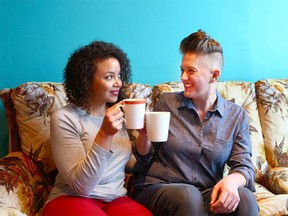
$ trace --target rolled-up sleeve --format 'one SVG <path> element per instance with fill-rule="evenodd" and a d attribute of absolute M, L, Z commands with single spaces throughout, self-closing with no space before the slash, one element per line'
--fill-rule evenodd
<path fill-rule="evenodd" d="M 150 151 L 147 155 L 143 156 L 141 155 L 137 152 L 135 144 L 133 144 L 132 150 L 133 148 L 133 153 L 135 156 L 138 162 L 142 165 L 146 165 L 150 163 L 153 157 L 155 152 L 153 146 Z"/>
<path fill-rule="evenodd" d="M 255 191 L 254 184 L 254 179 L 255 177 L 253 164 L 251 159 L 252 153 L 252 149 L 250 140 L 249 123 L 248 119 L 246 114 L 244 112 L 244 120 L 236 137 L 234 145 L 232 151 L 231 156 L 227 164 L 230 166 L 230 172 L 228 173 L 236 173 L 234 172 L 241 173 L 246 179 L 246 187 L 252 191 Z"/>

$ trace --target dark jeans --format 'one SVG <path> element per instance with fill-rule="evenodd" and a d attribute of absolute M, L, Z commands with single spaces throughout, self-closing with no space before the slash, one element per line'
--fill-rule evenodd
<path fill-rule="evenodd" d="M 209 189 L 201 193 L 197 188 L 192 185 L 179 183 L 175 183 L 171 184 L 157 184 L 149 186 L 144 189 L 135 192 L 134 199 L 144 205 L 152 212 L 154 216 L 196 216 L 219 215 L 209 212 L 212 189 Z M 255 197 L 251 191 L 244 187 L 238 188 L 240 199 L 239 204 L 235 212 L 225 215 L 246 216 L 254 216 L 259 215 L 259 208 Z"/>

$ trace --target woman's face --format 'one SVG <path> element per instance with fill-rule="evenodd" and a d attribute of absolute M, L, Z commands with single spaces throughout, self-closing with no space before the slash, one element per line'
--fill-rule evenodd
<path fill-rule="evenodd" d="M 209 95 L 211 84 L 210 86 L 211 77 L 212 79 L 211 69 L 209 65 L 209 59 L 207 56 L 194 53 L 185 53 L 182 58 L 181 71 L 181 79 L 183 83 L 185 89 L 184 94 L 186 97 L 193 98 L 206 97 L 208 93 Z"/>
<path fill-rule="evenodd" d="M 120 71 L 121 69 L 119 61 L 115 58 L 110 58 L 106 59 L 96 62 L 97 66 L 97 69 L 94 74 L 92 78 L 91 85 L 91 96 L 90 100 L 92 104 L 104 104 L 108 102 L 113 103 L 117 101 L 120 90 L 122 86 L 122 82 L 120 78 Z"/>

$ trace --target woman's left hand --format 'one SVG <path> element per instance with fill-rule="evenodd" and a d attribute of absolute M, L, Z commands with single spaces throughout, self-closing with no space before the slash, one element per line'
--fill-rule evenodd
<path fill-rule="evenodd" d="M 227 214 L 228 213 L 234 212 L 238 206 L 240 199 L 238 191 L 239 186 L 245 186 L 246 182 L 245 178 L 242 174 L 238 173 L 233 173 L 225 177 L 214 186 L 211 196 L 210 209 L 213 213 Z"/>

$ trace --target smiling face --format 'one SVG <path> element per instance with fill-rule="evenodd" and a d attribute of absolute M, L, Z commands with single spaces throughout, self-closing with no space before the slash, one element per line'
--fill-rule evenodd
<path fill-rule="evenodd" d="M 201 98 L 203 99 L 208 98 L 211 93 L 216 89 L 214 84 L 217 80 L 219 76 L 221 71 L 220 66 L 218 62 L 218 54 L 203 55 L 196 53 L 186 52 L 188 53 L 183 54 L 181 68 L 181 79 L 185 88 L 184 93 L 185 96 L 194 99 Z"/>
<path fill-rule="evenodd" d="M 120 73 L 121 69 L 119 61 L 115 58 L 109 58 L 96 62 L 97 66 L 97 70 L 95 72 L 91 81 L 91 90 L 90 103 L 93 104 L 97 104 L 99 105 L 109 103 L 113 103 L 117 101 L 120 90 L 122 86 L 122 82 L 120 78 Z"/>

